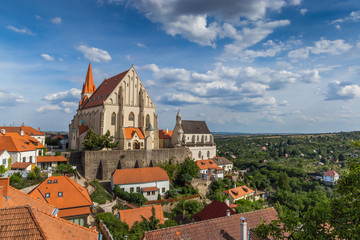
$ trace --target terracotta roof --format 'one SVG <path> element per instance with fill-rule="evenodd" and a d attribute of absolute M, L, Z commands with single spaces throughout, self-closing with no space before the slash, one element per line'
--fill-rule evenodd
<path fill-rule="evenodd" d="M 340 175 L 335 171 L 333 170 L 329 170 L 325 172 L 324 175 L 325 176 L 335 177 L 335 175 Z"/>
<path fill-rule="evenodd" d="M 251 189 L 244 185 L 239 187 L 234 188 L 224 191 L 226 193 L 230 195 L 235 199 L 239 198 L 246 195 L 254 192 L 255 191 Z"/>
<path fill-rule="evenodd" d="M 86 189 L 68 177 L 66 176 L 53 176 L 48 178 L 29 193 L 30 196 L 34 197 L 49 203 L 59 209 L 59 215 L 63 215 L 63 209 L 68 209 L 73 208 L 75 216 L 81 210 L 76 210 L 76 208 L 86 207 L 90 209 L 90 206 L 93 204 L 88 193 Z M 46 193 L 50 193 L 50 197 L 46 198 Z M 59 192 L 61 192 L 63 196 L 59 196 Z M 48 183 L 49 180 L 52 183 Z"/>
<path fill-rule="evenodd" d="M 162 139 L 171 139 L 173 132 L 172 130 L 159 130 L 159 138 Z"/>
<path fill-rule="evenodd" d="M 218 166 L 212 159 L 208 159 L 206 160 L 197 160 L 196 163 L 200 170 L 211 169 L 224 170 Z"/>
<path fill-rule="evenodd" d="M 0 209 L 0 239 L 47 239 L 38 222 L 30 207 L 29 206 L 19 207 L 3 209 Z"/>
<path fill-rule="evenodd" d="M 85 132 L 89 129 L 88 126 L 78 126 L 79 130 L 79 135 L 80 135 Z"/>
<path fill-rule="evenodd" d="M 0 149 L 0 155 L 1 155 L 7 150 L 4 149 Z"/>
<path fill-rule="evenodd" d="M 169 178 L 166 171 L 163 169 L 159 167 L 148 167 L 146 168 L 141 168 L 121 169 L 117 169 L 112 176 L 114 186 L 115 185 L 125 184 L 138 183 L 153 182 L 160 181 L 164 181 L 169 180 Z"/>
<path fill-rule="evenodd" d="M 50 214 L 54 211 L 55 207 L 47 203 L 33 197 L 25 193 L 10 186 L 9 185 L 9 178 L 0 178 L 0 187 L 3 186 L 3 194 L 0 195 L 0 208 L 5 208 L 16 207 L 20 206 L 29 205 L 33 208 L 40 210 L 49 214 Z"/>
<path fill-rule="evenodd" d="M 215 156 L 217 157 L 212 158 L 214 162 L 218 165 L 224 165 L 233 164 L 233 162 L 232 162 L 226 158 L 225 157 L 221 157 Z"/>
<path fill-rule="evenodd" d="M 244 217 L 247 223 L 247 227 L 252 229 L 256 227 L 263 219 L 267 223 L 277 219 L 277 213 L 274 207 L 255 211 L 246 213 L 237 214 L 229 216 L 191 223 L 189 224 L 172 227 L 145 232 L 142 239 L 151 240 L 158 240 L 185 239 L 192 240 L 227 239 L 232 239 L 237 240 L 241 239 L 240 221 L 240 217 Z"/>
<path fill-rule="evenodd" d="M 182 120 L 181 125 L 182 128 L 185 134 L 211 134 L 205 122 L 206 121 L 198 121 Z"/>
<path fill-rule="evenodd" d="M 226 204 L 226 203 L 215 200 L 200 211 L 192 216 L 195 220 L 200 221 L 205 220 L 222 217 L 226 216 L 226 212 L 228 208 L 230 212 L 230 215 L 233 215 L 237 213 Z"/>
<path fill-rule="evenodd" d="M 60 209 L 57 215 L 59 217 L 65 217 L 74 216 L 87 215 L 91 213 L 89 206 L 85 206 L 85 207 L 72 208 L 66 209 Z"/>
<path fill-rule="evenodd" d="M 39 141 L 32 137 L 28 135 L 24 134 L 22 137 L 19 133 L 15 132 L 6 132 L 6 134 L 4 135 L 0 133 L 0 147 L 1 145 L 2 149 L 6 149 L 9 152 L 18 152 L 33 151 L 38 149 L 45 148 Z"/>
<path fill-rule="evenodd" d="M 13 164 L 12 163 L 11 168 L 18 169 L 25 169 L 30 165 L 32 164 L 29 162 L 17 162 Z"/>
<path fill-rule="evenodd" d="M 0 209 L 0 239 L 45 239 L 56 240 L 73 239 L 78 240 L 82 239 L 97 240 L 98 232 L 70 222 L 61 218 L 53 216 L 29 206 L 21 206 L 14 208 Z"/>
<path fill-rule="evenodd" d="M 142 191 L 145 192 L 155 191 L 159 190 L 158 187 L 145 187 L 147 188 L 142 188 Z"/>
<path fill-rule="evenodd" d="M 160 224 L 164 224 L 164 219 L 162 207 L 161 205 L 157 205 L 153 206 L 148 206 L 139 208 L 124 210 L 119 210 L 120 220 L 127 223 L 129 225 L 130 229 L 136 221 L 141 222 L 142 220 L 142 216 L 149 220 L 152 215 L 152 207 L 156 208 L 155 209 L 155 216 L 157 220 L 158 218 Z"/>
<path fill-rule="evenodd" d="M 126 131 L 125 132 L 125 135 L 126 139 L 132 139 L 135 133 L 137 133 L 137 135 L 138 135 L 140 139 L 144 139 L 145 138 L 140 128 L 128 127 L 123 129 Z"/>
<path fill-rule="evenodd" d="M 60 138 L 60 139 L 64 140 L 66 138 L 59 133 L 51 138 L 54 140 L 56 140 Z"/>
<path fill-rule="evenodd" d="M 89 63 L 88 69 L 86 77 L 85 82 L 82 89 L 82 94 L 87 93 L 93 94 L 96 89 L 96 87 L 94 83 L 93 78 L 92 72 L 91 63 Z"/>
<path fill-rule="evenodd" d="M 82 109 L 84 109 L 102 105 L 104 101 L 105 101 L 115 88 L 118 84 L 124 77 L 127 74 L 128 70 L 119 74 L 108 79 L 105 79 L 91 96 L 87 102 L 82 106 Z"/>
<path fill-rule="evenodd" d="M 14 127 L 7 126 L 9 127 L 4 126 L 0 126 L 0 129 L 5 129 L 6 132 L 15 132 L 19 133 L 21 128 L 23 130 L 25 134 L 32 136 L 42 136 L 46 135 L 44 133 L 40 131 L 40 128 L 37 130 L 31 127 L 22 125 L 23 126 L 18 127 L 12 126 Z"/>
<path fill-rule="evenodd" d="M 37 163 L 44 162 L 66 162 L 68 161 L 65 157 L 61 156 L 38 156 L 37 159 Z"/>

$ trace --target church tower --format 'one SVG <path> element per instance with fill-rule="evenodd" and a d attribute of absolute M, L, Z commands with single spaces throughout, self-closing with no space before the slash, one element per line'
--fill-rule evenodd
<path fill-rule="evenodd" d="M 95 84 L 94 84 L 92 72 L 91 63 L 89 62 L 88 70 L 87 73 L 86 77 L 85 82 L 82 89 L 81 98 L 82 102 L 84 102 L 84 98 L 86 97 L 87 99 L 95 92 L 96 88 Z"/>

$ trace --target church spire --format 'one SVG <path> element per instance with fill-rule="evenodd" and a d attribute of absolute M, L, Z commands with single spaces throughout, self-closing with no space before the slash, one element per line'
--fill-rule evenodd
<path fill-rule="evenodd" d="M 94 84 L 92 72 L 91 63 L 89 62 L 88 70 L 87 73 L 84 85 L 83 86 L 81 95 L 82 95 L 81 97 L 83 100 L 85 96 L 87 96 L 89 97 L 95 92 L 96 88 L 95 84 Z"/>

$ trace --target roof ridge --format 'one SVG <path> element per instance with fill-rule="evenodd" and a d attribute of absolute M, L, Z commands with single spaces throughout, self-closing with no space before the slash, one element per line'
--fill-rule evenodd
<path fill-rule="evenodd" d="M 73 223 L 60 217 L 55 216 L 47 213 L 41 210 L 37 209 L 35 209 L 35 210 L 44 214 L 48 216 L 59 220 L 68 224 L 84 229 L 88 230 L 95 233 L 98 233 L 98 231 L 93 230 L 89 228 L 84 227 L 80 225 Z"/>
<path fill-rule="evenodd" d="M 69 176 L 64 175 L 65 178 L 73 185 L 76 190 L 77 188 L 78 193 L 79 191 L 80 193 L 86 200 L 87 201 L 89 202 L 87 197 L 83 192 L 79 190 L 77 186 L 74 185 L 73 181 L 79 185 L 81 187 L 83 187 L 86 191 L 88 190 L 82 186 L 78 183 L 68 177 Z M 91 205 L 93 205 L 93 203 L 94 202 L 90 201 Z M 87 192 L 88 194 L 89 196 L 89 193 Z"/>
<path fill-rule="evenodd" d="M 9 186 L 11 189 L 16 190 L 16 191 L 25 195 L 35 200 L 40 202 L 40 203 L 49 205 L 51 207 L 56 208 L 56 207 L 39 199 L 34 197 L 19 190 L 11 186 Z"/>

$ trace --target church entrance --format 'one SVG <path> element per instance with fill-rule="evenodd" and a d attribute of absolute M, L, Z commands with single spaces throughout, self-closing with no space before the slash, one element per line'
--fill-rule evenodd
<path fill-rule="evenodd" d="M 133 145 L 133 149 L 140 149 L 140 143 L 136 141 L 134 141 Z"/>

